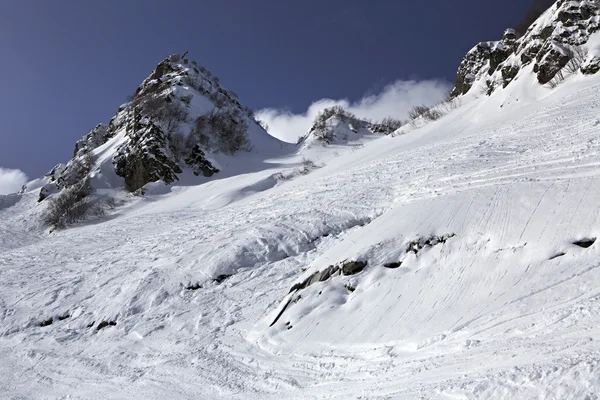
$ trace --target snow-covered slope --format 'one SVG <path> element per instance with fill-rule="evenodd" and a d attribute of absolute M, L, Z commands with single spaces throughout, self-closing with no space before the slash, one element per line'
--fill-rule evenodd
<path fill-rule="evenodd" d="M 600 208 L 600 76 L 575 73 L 554 89 L 537 84 L 532 64 L 519 71 L 523 77 L 485 97 L 466 96 L 461 106 L 439 119 L 405 135 L 379 137 L 355 147 L 317 146 L 255 153 L 253 167 L 244 170 L 238 162 L 227 173 L 198 181 L 183 176 L 161 192 L 162 183 L 148 185 L 145 197 L 123 196 L 123 203 L 105 217 L 48 235 L 38 221 L 45 208 L 35 190 L 0 198 L 0 392 L 14 398 L 84 398 L 381 399 L 594 399 L 600 391 Z M 276 178 L 308 156 L 323 156 L 322 167 L 283 181 Z M 95 147 L 103 128 L 77 146 L 90 145 L 100 161 L 113 154 L 125 136 Z M 43 180 L 30 183 L 40 189 Z"/>
<path fill-rule="evenodd" d="M 599 79 L 580 76 L 530 102 L 499 108 L 493 97 L 467 104 L 442 119 L 408 135 L 378 139 L 363 148 L 335 158 L 320 170 L 274 187 L 263 186 L 273 171 L 264 171 L 188 187 L 176 187 L 168 196 L 148 197 L 107 220 L 13 243 L 10 238 L 28 235 L 30 230 L 2 232 L 0 316 L 0 390 L 25 397 L 52 396 L 136 398 L 354 398 L 586 398 L 600 389 L 600 324 L 598 246 L 572 243 L 598 237 L 600 204 Z M 365 261 L 367 267 L 352 275 L 334 275 L 285 297 L 293 286 L 320 270 L 349 261 Z M 27 193 L 0 210 L 0 218 L 17 218 L 21 210 L 36 203 L 36 193 Z M 290 298 L 291 302 L 274 325 L 270 326 Z"/>

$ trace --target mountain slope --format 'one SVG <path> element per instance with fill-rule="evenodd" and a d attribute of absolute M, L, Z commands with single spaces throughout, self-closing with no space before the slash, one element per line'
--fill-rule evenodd
<path fill-rule="evenodd" d="M 465 96 L 461 106 L 407 135 L 382 136 L 329 158 L 321 168 L 279 183 L 274 177 L 306 155 L 340 148 L 317 146 L 277 154 L 277 149 L 254 153 L 255 168 L 185 183 L 181 177 L 164 192 L 149 190 L 164 183 L 146 185 L 146 196 L 130 198 L 110 216 L 47 235 L 35 222 L 45 205 L 34 190 L 0 199 L 0 391 L 16 397 L 128 398 L 337 399 L 418 399 L 594 398 L 600 390 L 600 241 L 600 116 L 600 76 L 576 73 L 554 88 L 540 86 L 534 79 L 519 79 L 485 97 Z M 124 133 L 93 149 L 98 165 L 111 166 L 115 150 L 126 140 Z M 94 147 L 105 135 L 102 127 L 75 148 Z M 326 119 L 326 127 L 338 128 L 341 118 Z M 532 64 L 519 73 L 535 77 Z"/>
<path fill-rule="evenodd" d="M 473 102 L 413 134 L 377 140 L 356 151 L 337 158 L 314 173 L 221 207 L 209 200 L 243 178 L 245 184 L 262 179 L 263 173 L 211 182 L 145 203 L 101 224 L 76 227 L 26 245 L 4 251 L 1 260 L 3 328 L 0 334 L 2 376 L 10 376 L 1 389 L 28 397 L 39 393 L 96 397 L 100 392 L 122 397 L 181 397 L 286 398 L 349 397 L 368 389 L 371 397 L 405 398 L 462 395 L 474 398 L 539 397 L 560 386 L 566 397 L 582 397 L 596 390 L 599 377 L 597 283 L 597 244 L 585 249 L 571 243 L 599 235 L 597 114 L 599 79 L 579 78 L 556 90 L 552 95 L 520 108 L 498 110 L 493 101 Z M 269 328 L 291 287 L 314 271 L 346 260 L 364 260 L 368 264 L 360 274 L 333 277 L 304 289 L 275 325 Z M 454 234 L 444 242 L 406 254 L 407 244 L 415 239 Z M 478 116 L 494 109 L 494 118 L 482 120 Z M 20 202 L 36 202 L 35 193 L 29 193 Z M 577 373 L 590 385 L 566 378 Z M 401 260 L 403 264 L 394 270 L 383 266 Z"/>
<path fill-rule="evenodd" d="M 506 87 L 514 80 L 530 65 L 539 83 L 556 85 L 563 79 L 565 74 L 580 71 L 586 74 L 595 74 L 600 68 L 600 59 L 595 40 L 591 48 L 587 45 L 591 36 L 600 29 L 600 5 L 599 1 L 582 0 L 578 1 L 566 0 L 559 0 L 535 21 L 520 38 L 513 29 L 507 29 L 500 41 L 481 42 L 466 55 L 458 69 L 456 84 L 451 96 L 458 96 L 466 94 L 474 87 L 483 92 L 490 94 L 500 87 Z"/>

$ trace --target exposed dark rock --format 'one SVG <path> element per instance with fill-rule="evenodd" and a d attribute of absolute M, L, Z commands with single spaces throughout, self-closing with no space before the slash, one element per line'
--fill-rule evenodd
<path fill-rule="evenodd" d="M 367 266 L 367 262 L 359 261 L 351 261 L 343 264 L 342 269 L 342 274 L 345 275 L 352 275 L 356 274 L 360 272 Z"/>
<path fill-rule="evenodd" d="M 309 138 L 321 143 L 323 145 L 330 145 L 330 144 L 351 139 L 354 136 L 346 134 L 346 129 L 338 129 L 343 126 L 357 135 L 362 129 L 375 134 L 390 134 L 401 126 L 401 122 L 388 118 L 377 125 L 361 119 L 341 106 L 330 107 L 325 109 L 318 114 L 309 132 L 304 136 L 299 138 L 298 145 L 310 142 Z"/>
<path fill-rule="evenodd" d="M 567 55 L 565 50 L 553 43 L 548 43 L 538 55 L 538 61 L 534 70 L 537 74 L 537 79 L 540 84 L 545 84 L 551 81 L 554 77 L 562 68 L 566 66 L 570 59 L 569 55 Z"/>
<path fill-rule="evenodd" d="M 316 283 L 325 281 L 331 278 L 332 276 L 341 274 L 346 275 L 353 275 L 359 273 L 367 266 L 367 262 L 359 261 L 349 261 L 337 266 L 332 265 L 321 271 L 316 272 L 302 282 L 297 283 L 293 285 L 289 292 L 290 293 L 306 288 Z"/>
<path fill-rule="evenodd" d="M 297 290 L 303 289 L 315 283 L 320 282 L 327 280 L 332 276 L 340 273 L 340 267 L 332 265 L 322 271 L 318 271 L 316 272 L 303 282 L 295 284 L 291 289 L 289 293 L 293 292 Z"/>
<path fill-rule="evenodd" d="M 187 290 L 193 291 L 201 289 L 203 287 L 198 283 L 190 285 L 189 285 L 184 288 Z"/>
<path fill-rule="evenodd" d="M 522 52 L 520 56 L 520 59 L 523 67 L 534 61 L 542 48 L 542 41 L 535 41 L 526 47 Z"/>
<path fill-rule="evenodd" d="M 98 124 L 92 131 L 78 141 L 76 142 L 73 157 L 89 152 L 106 143 L 110 138 L 114 137 L 115 130 L 108 129 L 110 127 L 103 124 Z"/>
<path fill-rule="evenodd" d="M 596 74 L 599 70 L 600 72 L 600 57 L 592 57 L 580 67 L 583 74 L 589 75 Z"/>
<path fill-rule="evenodd" d="M 185 160 L 186 164 L 193 168 L 193 173 L 197 176 L 201 174 L 205 177 L 210 177 L 216 173 L 220 172 L 219 169 L 215 168 L 206 158 L 205 152 L 201 149 L 199 145 L 195 145 L 190 154 Z"/>
<path fill-rule="evenodd" d="M 289 298 L 270 326 L 274 325 L 291 303 L 299 300 L 300 296 L 294 297 L 296 293 L 316 283 L 326 281 L 333 276 L 342 274 L 346 276 L 356 274 L 362 271 L 368 265 L 368 261 L 345 261 L 337 265 L 331 265 L 323 270 L 315 272 L 303 281 L 294 284 L 288 293 Z M 409 243 L 405 252 L 412 252 L 417 253 L 424 248 L 434 246 L 438 244 L 444 243 L 450 238 L 455 236 L 453 233 L 440 236 L 434 236 L 417 239 Z M 385 264 L 383 267 L 393 269 L 398 268 L 402 265 L 402 261 Z M 356 287 L 348 283 L 345 287 L 351 292 L 355 291 Z"/>
<path fill-rule="evenodd" d="M 306 281 L 304 282 L 297 283 L 293 285 L 288 293 L 288 294 L 304 288 L 305 288 Z"/>
<path fill-rule="evenodd" d="M 512 42 L 516 41 L 517 37 L 517 33 L 516 33 L 515 29 L 509 28 L 504 31 L 502 38 L 503 41 L 508 42 L 512 41 Z"/>
<path fill-rule="evenodd" d="M 320 282 L 327 280 L 332 276 L 339 272 L 339 267 L 335 266 L 329 266 L 329 267 L 322 271 L 317 272 L 314 274 L 309 278 L 305 287 L 309 286 L 315 283 Z"/>
<path fill-rule="evenodd" d="M 584 248 L 588 248 L 592 246 L 595 243 L 596 239 L 597 238 L 587 238 L 573 242 L 573 244 L 579 247 Z"/>
<path fill-rule="evenodd" d="M 213 280 L 217 283 L 221 283 L 233 275 L 222 274 L 220 275 L 219 275 Z"/>
<path fill-rule="evenodd" d="M 53 318 L 49 318 L 49 319 L 42 321 L 39 325 L 42 327 L 46 327 L 52 324 L 53 322 Z"/>
<path fill-rule="evenodd" d="M 57 181 L 59 176 L 63 173 L 66 168 L 66 165 L 62 164 L 58 164 L 49 171 L 45 176 L 45 177 L 49 178 L 50 182 L 55 182 Z"/>
<path fill-rule="evenodd" d="M 63 180 L 60 178 L 63 177 L 67 171 L 67 166 L 63 164 L 58 164 L 49 171 L 45 176 L 49 181 L 49 183 L 43 186 L 40 190 L 38 201 L 39 202 L 44 200 L 50 195 L 57 192 L 60 188 L 58 184 L 59 180 Z"/>
<path fill-rule="evenodd" d="M 561 252 L 559 253 L 558 253 L 550 257 L 549 260 L 553 260 L 555 259 L 563 256 L 567 254 L 565 252 Z"/>
<path fill-rule="evenodd" d="M 470 51 L 469 51 L 461 63 L 458 70 L 455 87 L 450 95 L 454 97 L 466 94 L 471 88 L 480 72 L 489 62 L 493 42 L 481 42 Z"/>
<path fill-rule="evenodd" d="M 292 296 L 290 296 L 288 300 L 284 306 L 282 308 L 273 321 L 270 325 L 271 326 L 273 326 L 281 317 L 285 311 L 292 302 L 292 300 L 295 298 Z"/>
<path fill-rule="evenodd" d="M 503 82 L 503 87 L 505 87 L 509 85 L 519 72 L 519 68 L 513 65 L 506 65 L 501 69 Z"/>
<path fill-rule="evenodd" d="M 399 268 L 402 264 L 401 260 L 400 262 L 395 262 L 384 264 L 384 267 L 390 269 L 395 269 Z"/>
<path fill-rule="evenodd" d="M 488 79 L 487 78 L 486 83 L 487 90 L 486 92 L 488 96 L 491 95 L 496 88 L 496 84 L 495 81 Z"/>
<path fill-rule="evenodd" d="M 56 192 L 70 186 L 59 181 L 65 177 L 71 177 L 75 165 L 74 161 L 111 140 L 118 134 L 125 134 L 122 143 L 116 150 L 112 158 L 116 174 L 124 178 L 126 187 L 134 193 L 148 183 L 160 180 L 167 184 L 175 182 L 185 166 L 189 165 L 197 176 L 209 177 L 220 171 L 211 164 L 207 156 L 211 153 L 221 153 L 232 155 L 239 151 L 251 151 L 251 145 L 246 136 L 250 124 L 255 123 L 251 109 L 243 106 L 234 94 L 221 87 L 219 80 L 203 67 L 188 63 L 187 59 L 173 55 L 160 62 L 152 73 L 140 85 L 127 103 L 121 106 L 108 125 L 99 124 L 75 144 L 73 160 L 66 165 L 58 165 L 47 175 L 49 182 L 57 184 Z M 203 143 L 191 134 L 190 117 L 198 118 L 206 115 L 189 115 L 193 96 L 200 94 L 213 103 L 219 115 L 225 116 L 219 130 L 212 126 L 207 133 L 211 142 Z M 178 86 L 185 86 L 190 94 L 178 96 L 173 90 Z M 40 202 L 54 191 L 47 188 L 40 192 Z M 237 129 L 233 138 L 233 128 Z"/>
<path fill-rule="evenodd" d="M 488 74 L 491 75 L 497 70 L 501 63 L 502 63 L 515 51 L 516 47 L 516 32 L 512 29 L 507 29 L 504 33 L 501 41 L 494 45 L 491 50 L 489 56 L 490 59 L 489 64 L 489 69 Z"/>
<path fill-rule="evenodd" d="M 114 321 L 103 321 L 99 323 L 96 329 L 97 330 L 101 330 L 107 327 L 111 326 L 115 326 L 118 324 Z"/>
<path fill-rule="evenodd" d="M 541 40 L 546 40 L 550 38 L 552 35 L 555 29 L 555 26 L 550 25 L 552 26 L 547 26 L 542 29 L 539 35 L 539 38 L 543 39 Z"/>
<path fill-rule="evenodd" d="M 59 316 L 58 315 L 58 320 L 60 321 L 70 318 L 71 315 L 67 313 L 64 314 Z"/>
<path fill-rule="evenodd" d="M 115 172 L 124 179 L 129 190 L 133 192 L 147 184 L 162 179 L 167 185 L 178 180 L 177 174 L 183 172 L 166 151 L 166 138 L 161 127 L 152 122 L 142 122 L 139 116 L 131 125 L 128 132 L 130 140 L 119 148 L 114 158 Z"/>
<path fill-rule="evenodd" d="M 490 57 L 488 74 L 491 75 L 496 71 L 499 65 L 507 59 L 510 54 L 512 54 L 512 49 L 503 47 L 495 47 L 491 53 L 490 52 Z"/>
<path fill-rule="evenodd" d="M 412 241 L 407 245 L 406 252 L 412 252 L 417 255 L 423 249 L 445 243 L 449 239 L 455 236 L 455 234 L 447 234 L 445 235 L 439 236 L 423 237 L 416 239 Z"/>
<path fill-rule="evenodd" d="M 148 79 L 152 80 L 160 80 L 163 76 L 175 71 L 170 59 L 165 59 L 157 65 L 156 69 L 155 69 Z"/>

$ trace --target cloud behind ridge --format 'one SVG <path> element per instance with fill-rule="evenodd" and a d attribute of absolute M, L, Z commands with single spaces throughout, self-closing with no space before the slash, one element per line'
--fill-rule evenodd
<path fill-rule="evenodd" d="M 322 99 L 312 103 L 304 113 L 295 114 L 285 110 L 272 108 L 262 109 L 256 113 L 257 118 L 267 123 L 269 127 L 269 133 L 283 141 L 294 143 L 310 129 L 317 114 L 325 108 L 336 105 L 340 105 L 360 118 L 376 121 L 389 117 L 403 120 L 407 118 L 408 112 L 414 105 L 433 105 L 439 103 L 450 91 L 451 85 L 444 81 L 436 80 L 415 81 L 411 80 L 405 81 L 399 80 L 386 86 L 380 93 L 367 95 L 354 103 L 346 99 L 337 100 L 331 99 Z"/>
<path fill-rule="evenodd" d="M 0 167 L 0 195 L 3 195 L 18 192 L 24 184 L 28 182 L 27 176 L 21 171 L 17 169 L 8 169 Z"/>

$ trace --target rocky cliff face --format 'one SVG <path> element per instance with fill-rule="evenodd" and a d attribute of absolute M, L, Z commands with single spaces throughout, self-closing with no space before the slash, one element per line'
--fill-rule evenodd
<path fill-rule="evenodd" d="M 77 157 L 89 152 L 105 143 L 113 136 L 111 131 L 107 125 L 102 124 L 98 124 L 90 133 L 86 135 L 76 142 L 73 156 Z"/>
<path fill-rule="evenodd" d="M 533 70 L 539 84 L 547 84 L 568 65 L 586 74 L 596 73 L 600 68 L 600 58 L 593 54 L 587 55 L 585 45 L 593 33 L 600 30 L 600 0 L 582 0 L 578 1 L 558 0 L 528 28 L 524 35 L 519 38 L 513 29 L 506 30 L 500 41 L 484 42 L 478 44 L 465 56 L 458 69 L 455 89 L 451 92 L 454 97 L 467 94 L 478 80 L 483 82 L 488 95 L 500 87 L 507 87 L 526 66 L 533 64 Z"/>
<path fill-rule="evenodd" d="M 166 185 L 177 181 L 185 168 L 191 169 L 194 175 L 208 177 L 220 171 L 213 157 L 220 155 L 232 156 L 237 153 L 251 151 L 253 144 L 248 135 L 249 131 L 260 134 L 268 135 L 255 120 L 252 111 L 241 104 L 234 93 L 223 88 L 218 79 L 206 69 L 178 55 L 173 55 L 158 64 L 155 70 L 142 83 L 131 97 L 129 102 L 121 106 L 108 125 L 100 124 L 75 144 L 74 158 L 65 165 L 60 164 L 53 168 L 45 177 L 48 183 L 42 188 L 40 200 L 70 185 L 73 177 L 79 174 L 78 166 L 85 157 L 94 159 L 96 169 L 110 170 L 124 181 L 124 186 L 132 192 L 151 182 L 162 180 Z"/>

